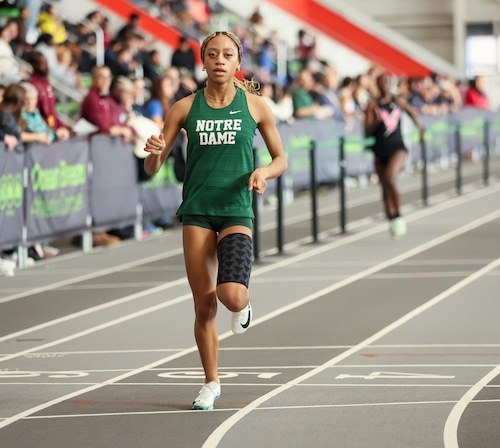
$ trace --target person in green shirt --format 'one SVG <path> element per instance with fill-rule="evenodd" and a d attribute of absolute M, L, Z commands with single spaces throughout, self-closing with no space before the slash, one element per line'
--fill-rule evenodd
<path fill-rule="evenodd" d="M 316 118 L 320 110 L 320 106 L 314 102 L 313 96 L 310 93 L 314 86 L 314 80 L 311 71 L 304 67 L 299 73 L 295 81 L 295 85 L 292 91 L 292 98 L 294 113 L 294 117 L 299 119 L 306 118 Z"/>
<path fill-rule="evenodd" d="M 182 202 L 177 212 L 182 222 L 184 257 L 188 280 L 193 294 L 195 307 L 195 337 L 205 375 L 205 383 L 193 403 L 192 408 L 202 410 L 212 409 L 221 392 L 218 370 L 218 335 L 215 323 L 218 299 L 232 314 L 231 328 L 235 334 L 243 333 L 248 327 L 252 318 L 248 287 L 252 262 L 253 192 L 264 194 L 268 180 L 280 176 L 288 168 L 283 146 L 271 109 L 259 95 L 252 81 L 237 79 L 235 75 L 241 66 L 243 52 L 241 42 L 233 33 L 222 31 L 207 35 L 201 46 L 201 59 L 208 78 L 205 87 L 175 103 L 167 114 L 162 133 L 149 137 L 144 150 L 149 152 L 144 165 L 146 172 L 152 175 L 158 171 L 169 154 L 180 130 L 185 128 L 188 138 L 187 153 Z M 272 161 L 266 166 L 254 168 L 253 151 L 253 140 L 257 127 L 265 141 Z"/>

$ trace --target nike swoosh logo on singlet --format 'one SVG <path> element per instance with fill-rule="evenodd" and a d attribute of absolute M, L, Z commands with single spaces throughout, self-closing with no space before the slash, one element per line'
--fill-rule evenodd
<path fill-rule="evenodd" d="M 238 110 L 236 111 L 229 111 L 230 116 L 231 115 L 236 114 L 242 112 L 242 110 Z"/>

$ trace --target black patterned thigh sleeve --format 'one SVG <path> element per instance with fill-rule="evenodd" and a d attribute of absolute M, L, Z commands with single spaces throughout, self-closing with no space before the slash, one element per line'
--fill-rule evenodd
<path fill-rule="evenodd" d="M 217 249 L 217 253 L 219 265 L 217 280 L 217 285 L 223 283 L 234 282 L 242 284 L 248 288 L 252 263 L 252 256 L 253 250 L 251 237 L 245 234 L 239 233 L 226 235 L 218 244 Z"/>

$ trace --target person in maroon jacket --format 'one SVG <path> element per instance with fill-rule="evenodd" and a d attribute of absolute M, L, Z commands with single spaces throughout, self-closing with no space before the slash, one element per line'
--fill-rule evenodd
<path fill-rule="evenodd" d="M 125 109 L 120 108 L 116 101 L 109 95 L 109 91 L 112 79 L 111 72 L 108 66 L 98 66 L 93 68 L 92 73 L 92 80 L 91 87 L 81 106 L 81 117 L 91 123 L 98 128 L 98 133 L 105 134 L 112 136 L 120 136 L 122 140 L 127 143 L 135 141 L 135 133 L 132 127 L 126 125 L 127 117 Z M 106 246 L 112 244 L 118 243 L 122 240 L 119 236 L 104 232 L 93 233 L 93 246 Z"/>
<path fill-rule="evenodd" d="M 92 83 L 88 93 L 82 103 L 81 110 L 81 117 L 88 121 L 97 127 L 99 133 L 107 134 L 111 136 L 121 136 L 124 142 L 133 142 L 136 138 L 133 130 L 130 126 L 126 125 L 126 121 L 121 120 L 121 114 L 117 113 L 117 106 L 115 101 L 108 94 L 112 78 L 110 69 L 106 66 L 94 67 L 92 74 Z"/>
<path fill-rule="evenodd" d="M 37 108 L 45 121 L 56 134 L 58 140 L 62 141 L 68 139 L 70 135 L 70 131 L 66 125 L 61 121 L 57 114 L 56 105 L 56 99 L 54 90 L 48 78 L 49 72 L 49 66 L 46 57 L 41 53 L 37 51 L 33 51 L 28 57 L 28 61 L 31 65 L 33 70 L 32 75 L 30 79 L 30 83 L 35 86 L 38 92 L 38 99 Z"/>

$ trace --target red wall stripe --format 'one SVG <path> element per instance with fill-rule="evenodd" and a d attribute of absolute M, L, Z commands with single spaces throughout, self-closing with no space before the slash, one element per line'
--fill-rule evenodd
<path fill-rule="evenodd" d="M 404 53 L 364 30 L 341 16 L 312 0 L 266 0 L 317 29 L 368 59 L 380 64 L 390 71 L 398 75 L 417 76 L 426 76 L 432 73 L 432 70 L 411 58 Z"/>
<path fill-rule="evenodd" d="M 160 20 L 152 17 L 148 13 L 125 0 L 92 0 L 111 11 L 125 21 L 129 20 L 130 14 L 135 13 L 141 17 L 140 30 L 151 35 L 158 40 L 164 43 L 174 49 L 178 47 L 179 39 L 182 33 L 178 30 L 167 25 Z M 196 55 L 198 64 L 200 61 L 199 53 L 200 51 L 200 46 L 197 40 L 191 39 L 191 43 Z"/>

